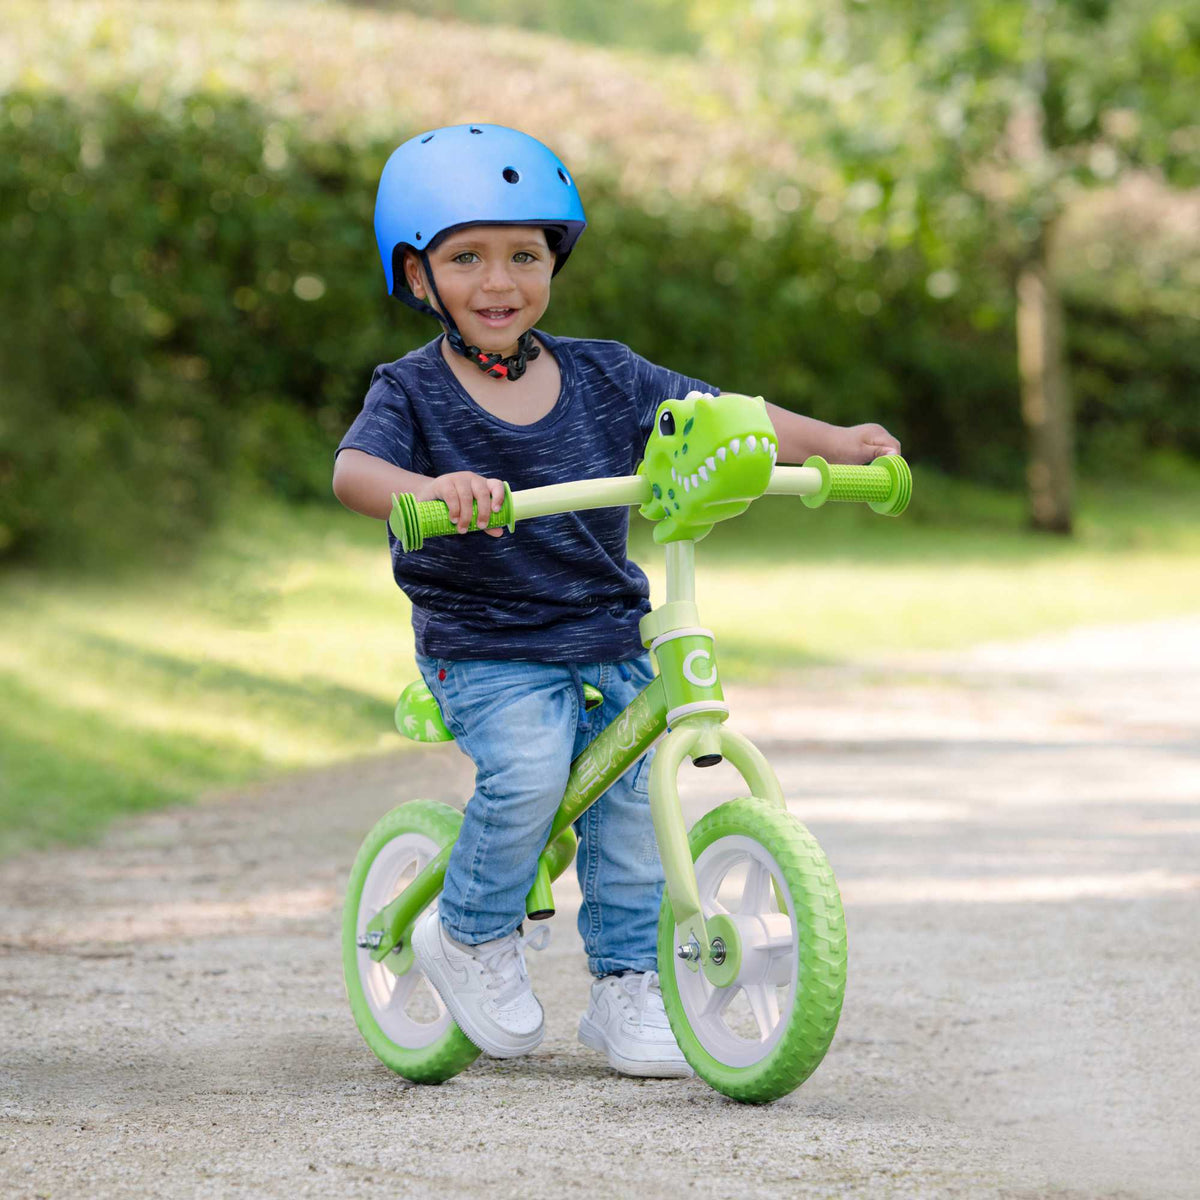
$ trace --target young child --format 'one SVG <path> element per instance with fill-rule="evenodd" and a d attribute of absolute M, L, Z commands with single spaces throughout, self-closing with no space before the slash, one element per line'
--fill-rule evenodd
<path fill-rule="evenodd" d="M 569 171 L 545 145 L 513 129 L 481 124 L 434 129 L 399 146 L 384 167 L 374 222 L 389 293 L 443 323 L 442 335 L 375 372 L 361 412 L 339 446 L 332 487 L 340 500 L 355 511 L 386 520 L 394 491 L 443 500 L 461 533 L 471 525 L 474 501 L 480 529 L 503 502 L 503 480 L 514 490 L 634 472 L 661 401 L 693 391 L 717 392 L 709 383 L 652 364 L 618 342 L 553 337 L 535 327 L 548 307 L 551 282 L 585 228 L 584 210 Z M 513 534 L 433 539 L 409 556 L 390 535 L 395 580 L 411 599 L 418 665 L 462 751 L 476 764 L 476 784 L 449 862 L 440 903 L 413 932 L 416 960 L 466 1035 L 488 1054 L 505 1058 L 530 1052 L 543 1037 L 543 1013 L 526 976 L 520 928 L 538 857 L 564 791 L 571 761 L 653 678 L 637 625 L 650 606 L 647 577 L 626 555 L 628 509 L 607 508 L 540 518 L 518 526 Z M 656 932 L 663 878 L 648 810 L 649 753 L 577 821 L 581 935 L 594 981 L 578 1036 L 618 1070 L 645 1077 L 691 1074 L 668 1025 L 658 986 Z M 900 448 L 880 425 L 836 427 L 768 405 L 783 463 L 820 453 L 832 462 L 861 463 Z M 586 713 L 583 684 L 598 686 L 605 703 Z"/>

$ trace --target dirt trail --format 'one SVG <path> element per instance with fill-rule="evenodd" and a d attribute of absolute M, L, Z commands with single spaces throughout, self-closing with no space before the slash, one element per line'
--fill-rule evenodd
<path fill-rule="evenodd" d="M 305 776 L 122 824 L 97 848 L 31 855 L 0 866 L 0 1197 L 257 1196 L 580 1196 L 598 1191 L 615 1196 L 1194 1197 L 1200 1177 L 1195 1002 L 1200 953 L 1200 617 L 883 664 L 871 670 L 808 671 L 788 690 L 731 690 L 735 725 L 754 736 L 777 768 L 792 806 L 825 845 L 843 888 L 850 934 L 851 973 L 842 1023 L 826 1063 L 798 1093 L 764 1110 L 734 1105 L 696 1081 L 637 1081 L 618 1077 L 573 1038 L 588 983 L 572 919 L 578 893 L 562 885 L 552 945 L 529 964 L 548 1017 L 547 1041 L 530 1059 L 480 1062 L 441 1088 L 413 1088 L 376 1063 L 354 1029 L 342 991 L 337 940 L 341 886 L 361 835 L 389 806 L 416 795 L 462 799 L 469 789 L 469 764 L 449 746 Z M 730 775 L 724 767 L 685 775 L 691 815 L 729 794 Z"/>

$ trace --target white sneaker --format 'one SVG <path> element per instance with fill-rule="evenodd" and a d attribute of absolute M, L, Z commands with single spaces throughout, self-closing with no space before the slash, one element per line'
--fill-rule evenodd
<path fill-rule="evenodd" d="M 412 942 L 416 961 L 467 1038 L 485 1053 L 498 1058 L 516 1057 L 531 1052 L 544 1037 L 544 1017 L 542 1007 L 532 992 L 524 961 L 525 938 L 516 933 L 471 947 L 451 939 L 442 929 L 436 909 L 421 919 L 414 930 Z M 529 940 L 531 948 L 540 949 L 546 942 Z"/>
<path fill-rule="evenodd" d="M 578 1039 L 584 1045 L 605 1052 L 611 1068 L 627 1075 L 664 1078 L 689 1076 L 693 1074 L 674 1037 L 664 1008 L 657 971 L 607 976 L 591 984 L 589 1008 L 579 1022 Z"/>

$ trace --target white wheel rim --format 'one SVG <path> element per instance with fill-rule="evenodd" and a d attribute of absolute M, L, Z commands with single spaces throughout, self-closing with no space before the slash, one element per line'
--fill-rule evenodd
<path fill-rule="evenodd" d="M 741 961 L 736 979 L 723 989 L 712 985 L 701 970 L 693 971 L 677 959 L 675 963 L 675 978 L 688 1023 L 704 1050 L 719 1062 L 734 1067 L 749 1067 L 768 1056 L 785 1033 L 796 994 L 799 955 L 794 903 L 775 858 L 754 839 L 738 836 L 718 838 L 701 853 L 695 864 L 702 913 L 706 919 L 721 914 L 735 921 L 741 943 Z M 782 896 L 785 907 L 781 912 L 777 896 Z"/>
<path fill-rule="evenodd" d="M 404 975 L 398 976 L 381 963 L 373 961 L 368 950 L 359 948 L 357 955 L 359 976 L 368 1007 L 383 1033 L 393 1042 L 406 1049 L 421 1049 L 433 1043 L 450 1029 L 452 1020 L 442 1001 L 415 962 Z M 418 833 L 405 833 L 387 843 L 374 858 L 368 871 L 359 900 L 356 932 L 361 940 L 375 914 L 400 893 L 441 848 L 429 837 Z"/>

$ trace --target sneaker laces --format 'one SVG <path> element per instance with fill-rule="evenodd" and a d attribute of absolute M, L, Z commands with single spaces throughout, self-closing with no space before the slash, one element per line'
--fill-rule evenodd
<path fill-rule="evenodd" d="M 639 1031 L 643 1031 L 651 994 L 659 1001 L 657 1008 L 661 1009 L 665 1017 L 665 1007 L 662 1003 L 658 971 L 648 971 L 636 975 L 632 973 L 619 977 L 619 984 L 633 1002 L 637 1013 Z"/>
<path fill-rule="evenodd" d="M 485 949 L 479 948 L 478 960 L 491 977 L 486 985 L 487 990 L 496 993 L 495 999 L 498 1006 L 502 1006 L 525 991 L 528 981 L 524 948 L 540 951 L 548 945 L 550 938 L 549 926 L 543 926 L 529 937 L 515 932 Z"/>

